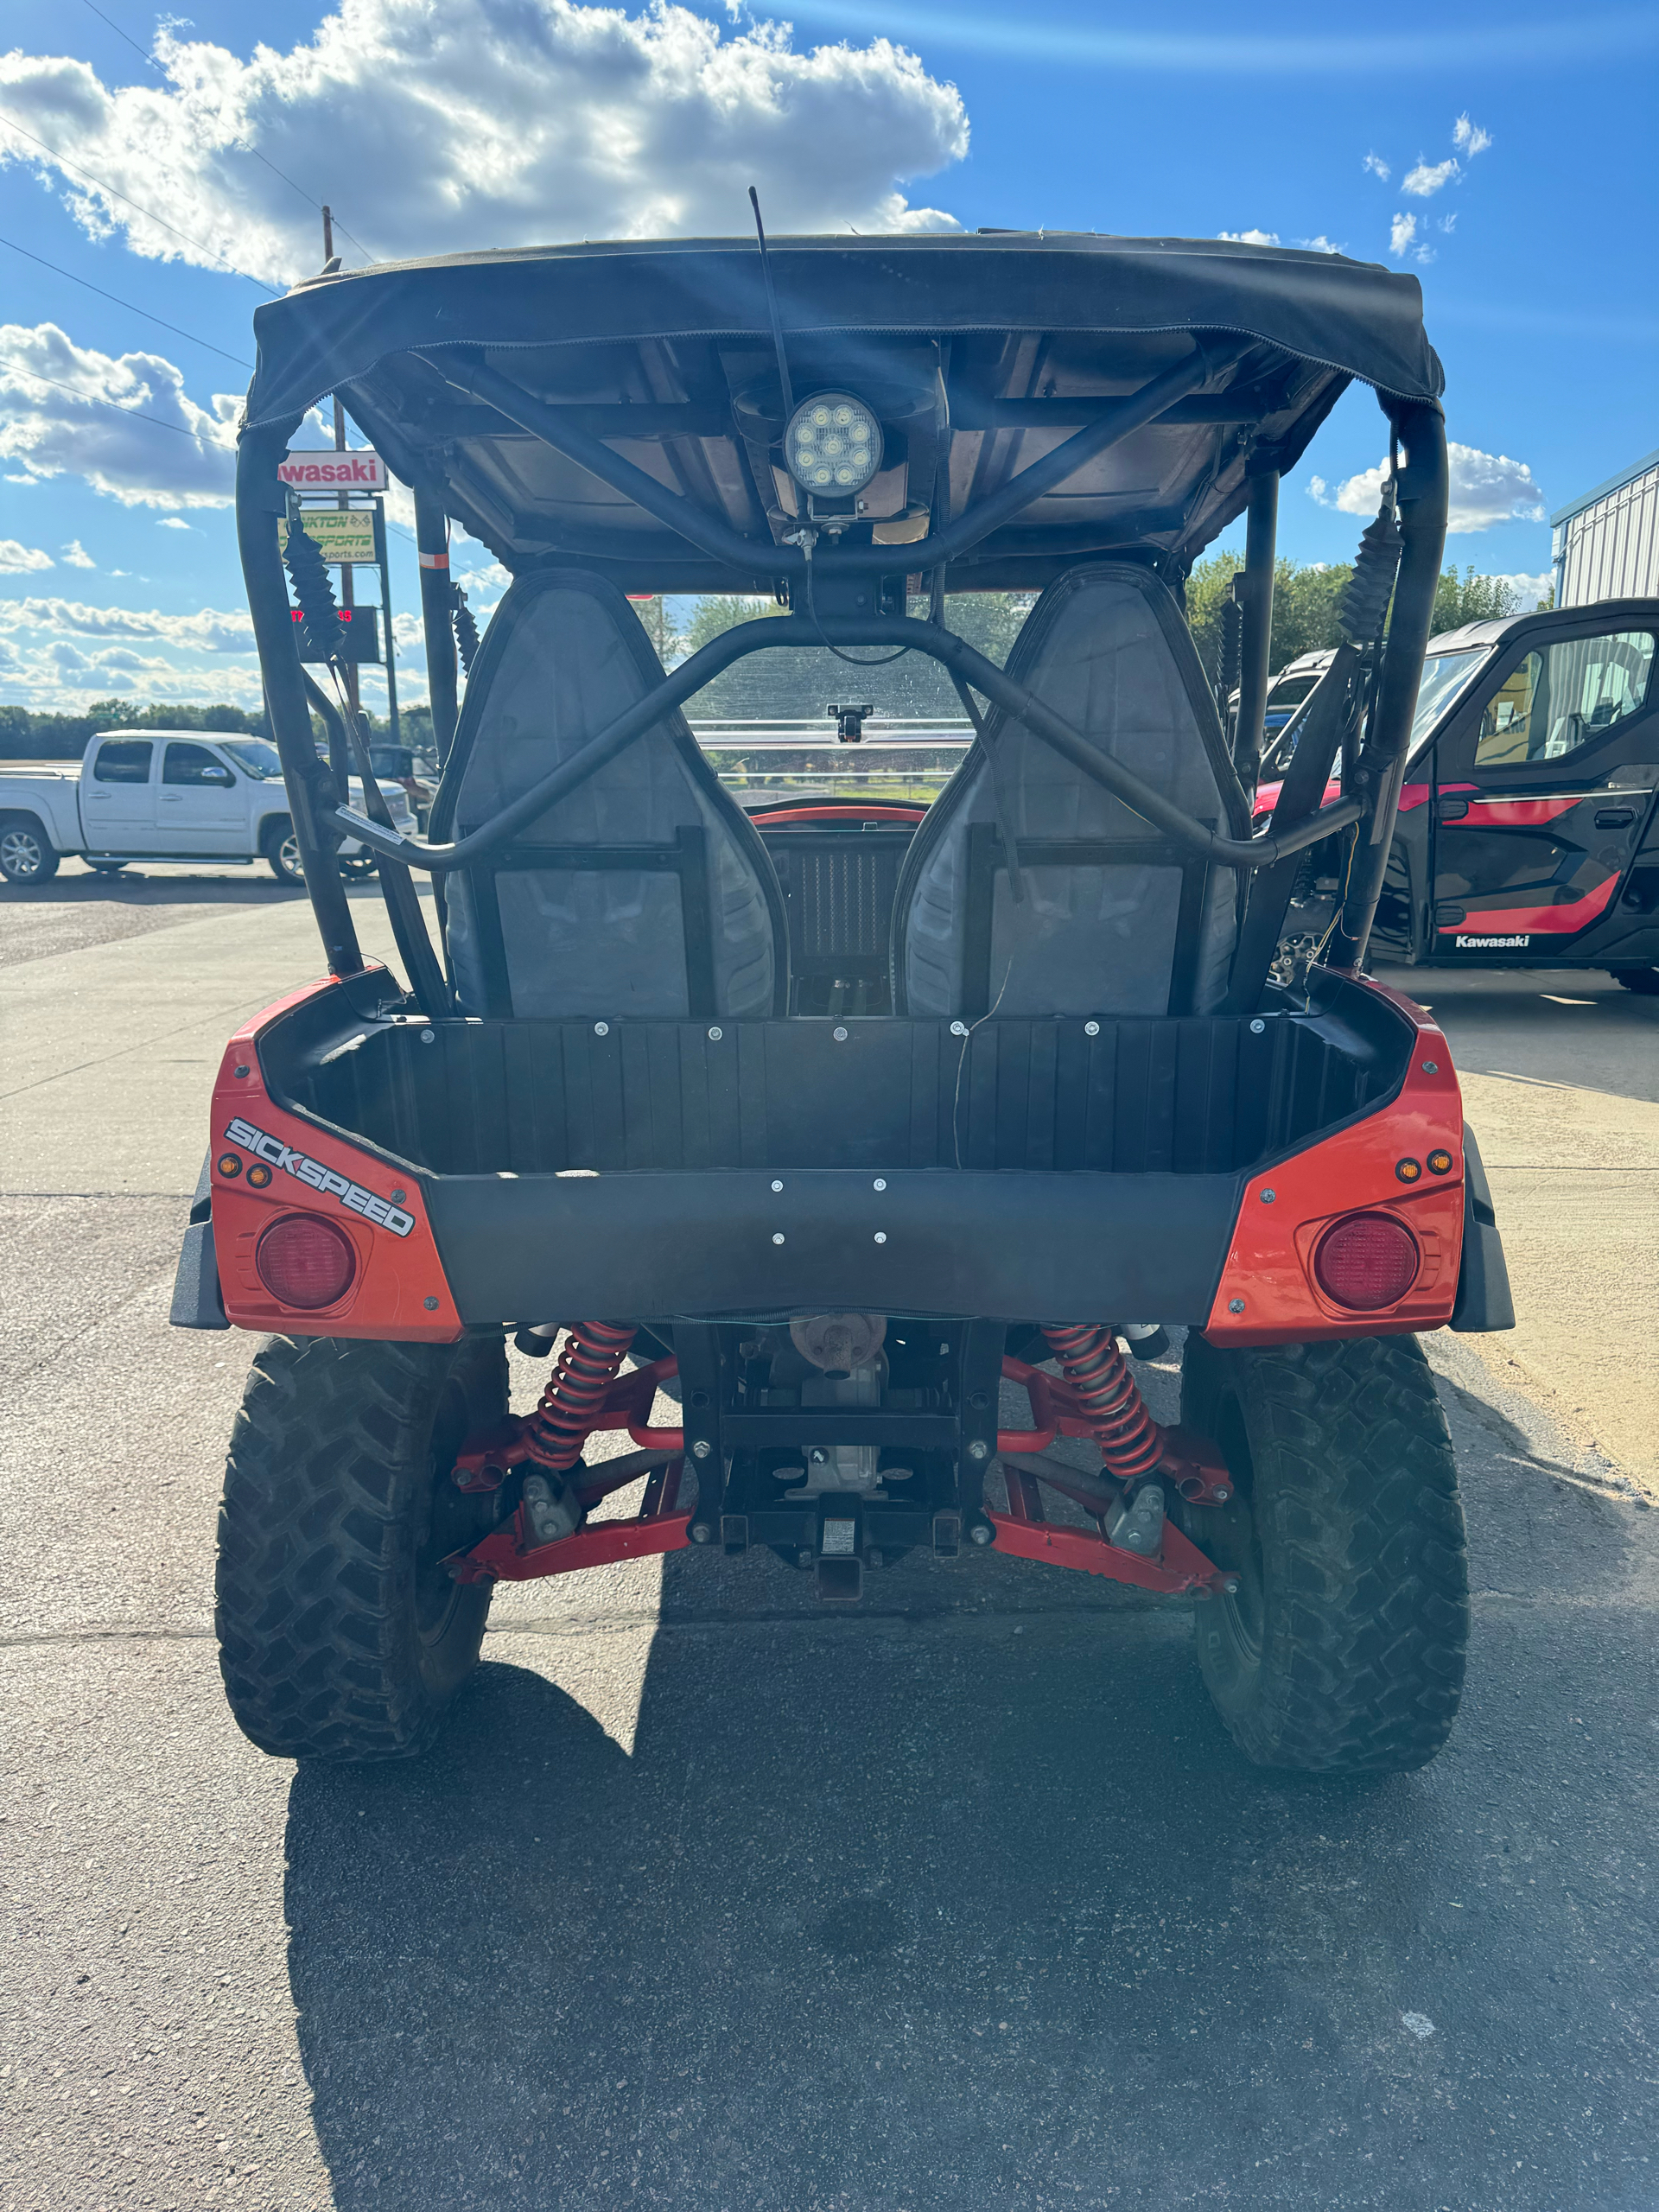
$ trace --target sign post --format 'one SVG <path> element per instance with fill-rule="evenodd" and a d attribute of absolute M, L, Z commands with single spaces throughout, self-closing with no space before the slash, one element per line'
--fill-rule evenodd
<path fill-rule="evenodd" d="M 395 645 L 391 604 L 388 550 L 383 499 L 377 496 L 373 502 L 372 525 L 381 582 L 381 608 L 385 626 L 385 663 L 388 702 L 388 718 L 392 745 L 402 746 L 395 672 Z"/>
<path fill-rule="evenodd" d="M 333 499 L 333 505 L 311 505 L 303 510 L 303 527 L 329 563 L 340 568 L 340 597 L 343 618 L 349 625 L 355 605 L 353 569 L 357 564 L 378 568 L 381 588 L 380 614 L 385 623 L 384 654 L 391 741 L 402 745 L 397 691 L 384 495 L 390 483 L 385 460 L 373 449 L 346 448 L 344 411 L 336 395 L 334 414 L 335 443 L 332 449 L 291 449 L 278 467 L 278 479 L 309 502 Z M 349 705 L 354 714 L 359 710 L 358 663 L 381 659 L 380 651 L 359 649 L 347 658 L 344 671 Z M 377 639 L 375 612 L 365 607 L 359 633 L 365 646 Z M 351 500 L 370 495 L 370 505 L 353 506 Z M 278 525 L 285 546 L 287 524 Z"/>

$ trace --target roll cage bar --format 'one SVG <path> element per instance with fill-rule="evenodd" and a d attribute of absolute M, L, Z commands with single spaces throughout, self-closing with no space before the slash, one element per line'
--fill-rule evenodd
<path fill-rule="evenodd" d="M 1120 763 L 1097 753 L 1071 724 L 960 638 L 931 619 L 855 613 L 856 579 L 931 571 L 937 608 L 949 564 L 1101 452 L 1178 407 L 1197 387 L 1239 357 L 1195 340 L 1194 350 L 925 539 L 907 546 L 815 544 L 811 532 L 769 548 L 744 537 L 613 451 L 601 438 L 482 361 L 447 360 L 442 373 L 741 575 L 768 574 L 808 611 L 763 624 L 738 626 L 704 646 L 550 773 L 470 833 L 443 844 L 409 837 L 347 807 L 311 738 L 314 694 L 301 662 L 274 520 L 289 504 L 276 473 L 289 429 L 265 423 L 242 435 L 236 489 L 238 538 L 273 735 L 281 756 L 307 883 L 332 973 L 358 975 L 365 965 L 334 853 L 340 836 L 352 836 L 380 857 L 383 893 L 411 983 L 425 1001 L 440 974 L 412 893 L 411 868 L 440 876 L 488 854 L 603 766 L 661 717 L 750 652 L 794 647 L 903 646 L 940 662 L 960 689 L 969 684 L 1176 843 L 1251 876 L 1252 892 L 1234 966 L 1230 1007 L 1253 1004 L 1265 980 L 1301 851 L 1332 834 L 1358 824 L 1341 912 L 1327 948 L 1327 965 L 1343 973 L 1358 970 L 1384 877 L 1444 543 L 1449 493 L 1445 426 L 1437 404 L 1378 397 L 1407 460 L 1396 486 L 1402 551 L 1381 675 L 1363 747 L 1345 767 L 1344 796 L 1320 805 L 1332 761 L 1357 707 L 1362 654 L 1343 646 L 1301 715 L 1305 734 L 1265 835 L 1227 835 L 1189 815 Z M 1278 476 L 1268 452 L 1252 474 L 1243 594 L 1244 652 L 1235 760 L 1247 805 L 1258 776 L 1268 670 Z M 435 706 L 453 727 L 454 642 L 439 593 L 423 589 L 423 620 Z M 450 1011 L 447 988 L 429 1015 Z"/>

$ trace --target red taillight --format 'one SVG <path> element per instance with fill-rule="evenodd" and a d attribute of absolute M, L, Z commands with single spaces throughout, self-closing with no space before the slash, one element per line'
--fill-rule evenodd
<path fill-rule="evenodd" d="M 354 1278 L 357 1262 L 355 1249 L 345 1231 L 327 1220 L 298 1212 L 282 1217 L 263 1233 L 255 1249 L 255 1267 L 265 1287 L 278 1302 L 295 1310 L 311 1311 L 330 1306 L 345 1295 Z"/>
<path fill-rule="evenodd" d="M 1350 1217 L 1330 1228 L 1318 1247 L 1313 1267 L 1319 1287 L 1332 1301 L 1351 1310 L 1370 1313 L 1393 1305 L 1406 1294 L 1415 1281 L 1420 1267 L 1420 1249 L 1410 1230 L 1388 1215 L 1367 1213 Z"/>

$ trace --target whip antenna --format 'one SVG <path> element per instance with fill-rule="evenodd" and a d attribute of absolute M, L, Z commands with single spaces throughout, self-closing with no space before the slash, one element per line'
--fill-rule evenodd
<path fill-rule="evenodd" d="M 749 196 L 753 212 L 763 279 L 781 384 L 785 420 L 786 423 L 794 413 L 794 402 L 779 312 L 757 189 L 753 186 L 749 187 Z"/>

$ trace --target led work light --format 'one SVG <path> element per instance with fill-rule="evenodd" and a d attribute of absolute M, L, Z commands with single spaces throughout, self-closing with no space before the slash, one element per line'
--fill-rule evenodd
<path fill-rule="evenodd" d="M 786 426 L 785 445 L 786 465 L 796 483 L 819 498 L 851 498 L 864 489 L 878 473 L 883 454 L 880 427 L 869 408 L 848 393 L 831 391 L 816 394 L 798 405 Z"/>

